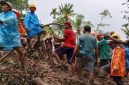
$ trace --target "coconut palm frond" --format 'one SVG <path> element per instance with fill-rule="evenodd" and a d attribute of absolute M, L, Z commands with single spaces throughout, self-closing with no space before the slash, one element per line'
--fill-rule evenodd
<path fill-rule="evenodd" d="M 120 29 L 128 36 L 129 36 L 129 29 L 127 28 L 123 29 L 125 28 Z"/>

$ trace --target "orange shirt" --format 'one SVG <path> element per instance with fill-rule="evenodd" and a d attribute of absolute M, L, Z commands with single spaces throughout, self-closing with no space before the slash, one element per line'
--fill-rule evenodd
<path fill-rule="evenodd" d="M 19 26 L 19 33 L 22 35 L 26 34 L 26 33 L 23 23 L 20 22 L 18 26 Z"/>
<path fill-rule="evenodd" d="M 125 53 L 124 49 L 120 47 L 116 47 L 113 51 L 112 59 L 111 64 L 111 76 L 117 76 L 124 77 L 125 71 Z"/>

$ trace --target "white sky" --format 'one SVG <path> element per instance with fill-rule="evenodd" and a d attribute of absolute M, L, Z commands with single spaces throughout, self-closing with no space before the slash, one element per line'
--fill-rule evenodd
<path fill-rule="evenodd" d="M 45 24 L 49 23 L 53 21 L 53 17 L 51 16 L 50 15 L 51 9 L 56 8 L 62 3 L 63 4 L 67 3 L 71 3 L 75 6 L 73 7 L 75 12 L 81 14 L 85 16 L 85 20 L 88 20 L 92 22 L 95 26 L 96 28 L 96 26 L 100 21 L 100 17 L 99 13 L 103 11 L 104 9 L 108 9 L 110 12 L 112 16 L 112 18 L 111 19 L 107 19 L 106 22 L 110 24 L 110 27 L 107 27 L 103 30 L 106 31 L 114 31 L 120 34 L 122 39 L 125 39 L 125 37 L 124 33 L 120 30 L 122 23 L 123 22 L 121 18 L 122 18 L 122 14 L 121 12 L 124 8 L 124 6 L 120 5 L 125 1 L 123 0 L 29 0 L 29 3 L 33 3 L 36 4 L 37 8 L 37 9 L 36 13 L 43 24 Z"/>

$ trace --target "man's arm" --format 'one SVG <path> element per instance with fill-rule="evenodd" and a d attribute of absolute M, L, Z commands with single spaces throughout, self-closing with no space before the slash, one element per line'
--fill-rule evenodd
<path fill-rule="evenodd" d="M 110 37 L 110 39 L 114 41 L 122 44 L 126 44 L 126 42 L 121 40 L 119 40 L 115 38 Z"/>
<path fill-rule="evenodd" d="M 97 40 L 95 39 L 94 47 L 95 49 L 95 60 L 97 63 L 98 65 L 100 60 L 99 55 L 99 50 Z"/>
<path fill-rule="evenodd" d="M 25 17 L 23 23 L 24 21 L 24 25 L 27 32 L 28 31 L 30 30 L 29 25 L 30 14 L 27 14 Z"/>
<path fill-rule="evenodd" d="M 67 37 L 70 37 L 70 31 L 69 30 L 65 30 L 64 33 L 63 38 L 60 38 L 56 36 L 53 37 L 61 42 L 64 42 Z"/>
<path fill-rule="evenodd" d="M 65 39 L 63 38 L 59 38 L 59 37 L 54 35 L 54 38 L 60 42 L 64 42 Z"/>
<path fill-rule="evenodd" d="M 75 58 L 78 54 L 79 56 L 80 47 L 78 46 L 76 46 L 73 53 L 72 60 L 71 58 L 72 63 L 75 63 Z"/>
<path fill-rule="evenodd" d="M 12 25 L 16 23 L 17 23 L 17 19 L 16 16 L 9 14 L 11 15 L 7 18 L 3 18 L 5 19 L 0 20 L 0 23 L 6 25 Z"/>
<path fill-rule="evenodd" d="M 97 63 L 98 65 L 100 60 L 99 55 L 99 50 L 97 46 L 95 49 L 95 60 Z"/>

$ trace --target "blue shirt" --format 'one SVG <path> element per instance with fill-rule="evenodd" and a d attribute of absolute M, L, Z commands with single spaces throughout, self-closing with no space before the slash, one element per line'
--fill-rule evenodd
<path fill-rule="evenodd" d="M 94 51 L 96 47 L 97 49 L 97 43 L 96 39 L 93 35 L 86 33 L 87 34 L 80 35 L 77 42 L 77 46 L 81 47 L 80 48 L 80 54 L 84 56 L 88 54 L 92 55 L 93 57 L 94 55 Z"/>
<path fill-rule="evenodd" d="M 26 30 L 29 30 L 29 32 L 27 32 L 28 37 L 31 38 L 39 33 L 43 31 L 40 26 L 40 24 L 38 18 L 36 14 L 32 12 L 28 12 L 25 17 L 24 20 L 24 25 Z"/>
<path fill-rule="evenodd" d="M 11 50 L 15 47 L 17 47 L 21 46 L 20 36 L 18 30 L 18 23 L 17 18 L 14 12 L 12 11 L 8 11 L 0 13 L 0 19 L 3 23 L 4 24 L 0 24 L 0 47 L 4 48 L 2 49 L 5 50 Z"/>

